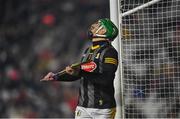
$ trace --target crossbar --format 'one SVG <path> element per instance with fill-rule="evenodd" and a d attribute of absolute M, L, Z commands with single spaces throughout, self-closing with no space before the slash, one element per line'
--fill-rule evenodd
<path fill-rule="evenodd" d="M 144 4 L 134 8 L 126 12 L 122 13 L 122 17 L 124 17 L 130 14 L 137 12 L 139 10 L 143 9 L 152 5 L 156 3 L 162 1 L 160 0 L 153 0 Z"/>

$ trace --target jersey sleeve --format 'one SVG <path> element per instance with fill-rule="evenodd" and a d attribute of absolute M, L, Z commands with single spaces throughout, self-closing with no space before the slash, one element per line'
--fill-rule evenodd
<path fill-rule="evenodd" d="M 65 74 L 61 75 L 58 74 L 53 77 L 55 80 L 56 81 L 65 81 L 63 82 L 75 81 L 79 79 L 80 79 L 80 77 L 67 74 L 66 72 Z"/>
<path fill-rule="evenodd" d="M 109 48 L 105 53 L 103 57 L 102 66 L 102 72 L 104 72 L 115 73 L 117 69 L 118 65 L 118 55 L 117 51 L 113 48 Z"/>

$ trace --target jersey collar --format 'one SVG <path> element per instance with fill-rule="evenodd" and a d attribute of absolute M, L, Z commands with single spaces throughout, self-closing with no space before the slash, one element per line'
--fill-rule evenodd
<path fill-rule="evenodd" d="M 91 49 L 94 50 L 99 48 L 101 46 L 99 45 L 94 45 L 96 46 L 91 46 Z"/>

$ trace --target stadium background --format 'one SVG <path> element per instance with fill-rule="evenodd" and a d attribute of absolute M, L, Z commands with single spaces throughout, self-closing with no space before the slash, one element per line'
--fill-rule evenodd
<path fill-rule="evenodd" d="M 0 117 L 20 117 L 24 118 L 31 117 L 52 117 L 74 117 L 74 112 L 77 101 L 79 82 L 66 83 L 62 82 L 41 83 L 39 81 L 47 72 L 52 71 L 54 72 L 62 69 L 67 65 L 78 61 L 84 48 L 89 44 L 86 34 L 88 26 L 93 22 L 100 18 L 109 17 L 109 0 L 28 0 L 24 1 L 20 0 L 1 0 L 0 3 L 0 86 Z M 125 54 L 125 83 L 124 83 L 126 94 L 125 98 L 126 104 L 125 109 L 126 117 L 133 118 L 161 117 L 168 118 L 179 118 L 180 107 L 179 88 L 180 63 L 179 62 L 180 31 L 179 12 L 179 0 L 162 0 L 165 2 L 169 1 L 169 4 L 165 3 L 161 5 L 148 8 L 134 15 L 123 18 L 124 30 L 123 38 Z M 136 4 L 131 0 L 127 0 L 129 4 L 124 4 L 124 10 L 130 6 Z M 151 0 L 136 0 L 136 2 L 146 2 Z M 159 35 L 150 35 L 156 31 Z M 156 19 L 153 15 L 161 16 Z M 138 41 L 144 39 L 143 43 Z M 136 17 L 139 13 L 141 17 Z M 131 33 L 135 33 L 134 37 Z M 170 21 L 166 18 L 171 18 Z"/>
<path fill-rule="evenodd" d="M 47 83 L 38 82 L 47 72 L 60 70 L 67 65 L 78 61 L 81 54 L 85 46 L 89 43 L 87 39 L 86 32 L 89 25 L 96 20 L 100 18 L 109 17 L 109 4 L 108 0 L 1 0 L 0 3 L 0 72 L 0 117 L 12 117 L 25 118 L 32 117 L 30 118 L 41 117 L 74 117 L 74 110 L 76 106 L 78 93 L 78 82 L 68 83 L 55 82 Z"/>

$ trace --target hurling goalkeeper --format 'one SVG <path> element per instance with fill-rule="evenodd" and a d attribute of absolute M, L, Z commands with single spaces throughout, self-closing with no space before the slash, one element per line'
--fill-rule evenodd
<path fill-rule="evenodd" d="M 118 54 L 114 47 L 110 43 L 116 38 L 118 34 L 118 30 L 111 20 L 105 18 L 97 21 L 91 25 L 88 31 L 88 35 L 90 40 L 92 41 L 92 45 L 87 48 L 84 53 L 81 60 L 81 64 L 73 67 L 74 66 L 67 66 L 65 69 L 65 73 L 61 74 L 55 74 L 51 72 L 46 75 L 42 80 L 43 81 L 53 81 L 51 80 L 60 81 L 71 81 L 80 80 L 79 98 L 75 113 L 75 118 L 78 119 L 89 118 L 98 119 L 102 118 L 105 119 L 114 118 L 116 111 L 116 104 L 114 96 L 114 89 L 113 82 L 115 77 L 115 73 L 117 69 L 118 65 Z"/>

